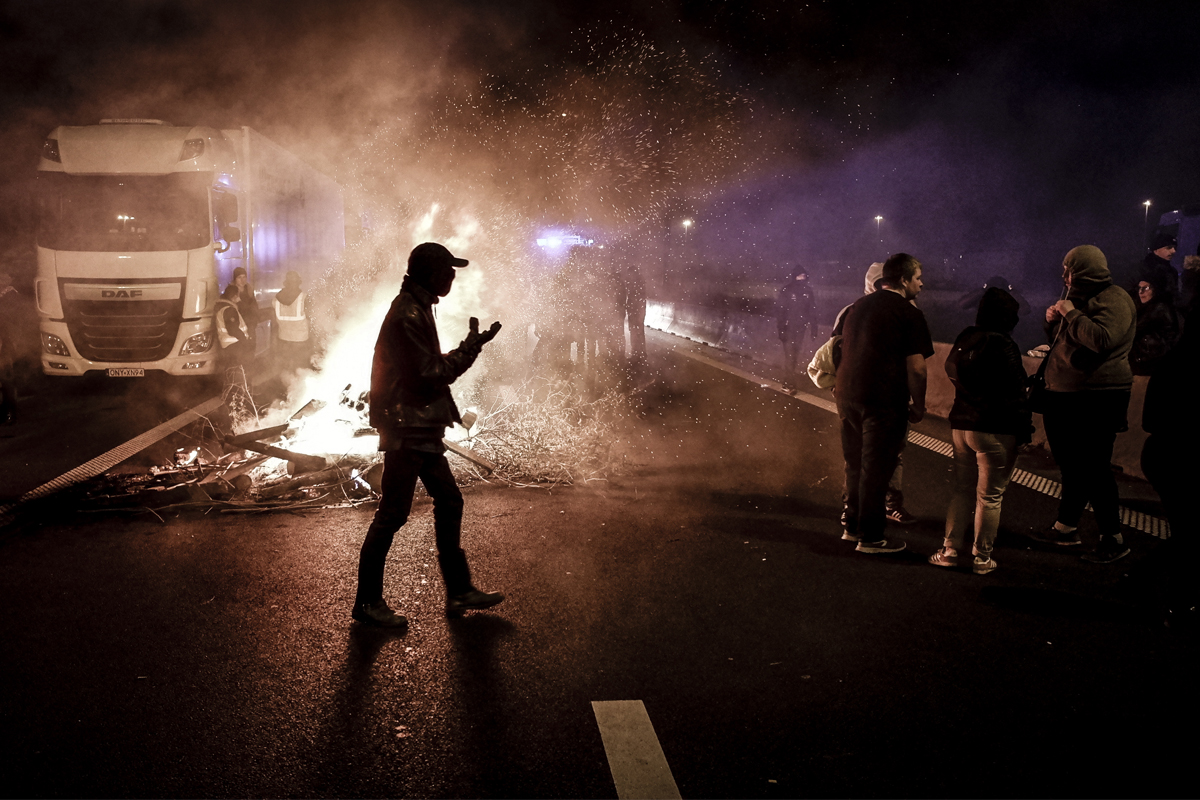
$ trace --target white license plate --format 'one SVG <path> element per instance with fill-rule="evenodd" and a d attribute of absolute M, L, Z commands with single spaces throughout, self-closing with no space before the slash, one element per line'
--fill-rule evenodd
<path fill-rule="evenodd" d="M 105 371 L 108 377 L 145 377 L 145 372 L 144 368 L 109 368 Z"/>

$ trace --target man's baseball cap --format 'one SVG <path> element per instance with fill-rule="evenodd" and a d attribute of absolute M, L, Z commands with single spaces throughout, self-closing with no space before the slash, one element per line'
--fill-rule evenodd
<path fill-rule="evenodd" d="M 460 268 L 468 266 L 470 261 L 455 257 L 446 247 L 438 243 L 426 242 L 415 247 L 411 252 L 408 259 L 408 274 L 415 274 L 428 271 L 445 266 Z"/>

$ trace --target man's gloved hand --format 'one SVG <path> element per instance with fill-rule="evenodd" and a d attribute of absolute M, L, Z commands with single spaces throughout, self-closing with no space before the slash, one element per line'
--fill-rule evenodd
<path fill-rule="evenodd" d="M 480 345 L 490 342 L 498 333 L 502 327 L 501 323 L 498 321 L 493 322 L 487 331 L 479 333 L 479 322 L 477 318 L 471 317 L 469 321 L 470 331 L 470 335 L 476 336 Z"/>
<path fill-rule="evenodd" d="M 482 349 L 483 345 L 495 338 L 502 326 L 499 321 L 493 322 L 489 329 L 481 333 L 479 330 L 479 320 L 472 316 L 469 320 L 469 332 L 467 336 L 463 341 L 462 346 L 467 349 L 477 353 Z"/>

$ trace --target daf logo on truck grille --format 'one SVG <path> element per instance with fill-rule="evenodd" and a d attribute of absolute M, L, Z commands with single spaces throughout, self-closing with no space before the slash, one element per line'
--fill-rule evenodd
<path fill-rule="evenodd" d="M 181 296 L 181 284 L 177 282 L 168 283 L 129 285 L 66 283 L 63 287 L 64 295 L 67 300 L 83 301 L 178 300 Z"/>

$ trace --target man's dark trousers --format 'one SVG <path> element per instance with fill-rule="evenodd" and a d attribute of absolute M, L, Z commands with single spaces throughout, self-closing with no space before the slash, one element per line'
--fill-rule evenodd
<path fill-rule="evenodd" d="M 866 542 L 876 542 L 883 539 L 886 520 L 885 502 L 888 483 L 895 469 L 907 432 L 908 412 L 907 407 L 873 407 L 855 403 L 838 402 L 845 470 L 843 500 L 846 511 L 846 530 Z"/>
<path fill-rule="evenodd" d="M 455 596 L 471 590 L 471 579 L 465 555 L 460 548 L 463 499 L 444 454 L 404 448 L 386 451 L 381 490 L 382 497 L 361 549 L 356 606 L 382 599 L 385 561 L 395 534 L 406 522 L 410 512 L 417 479 L 421 480 L 433 501 L 435 536 L 439 562 L 448 595 Z"/>

